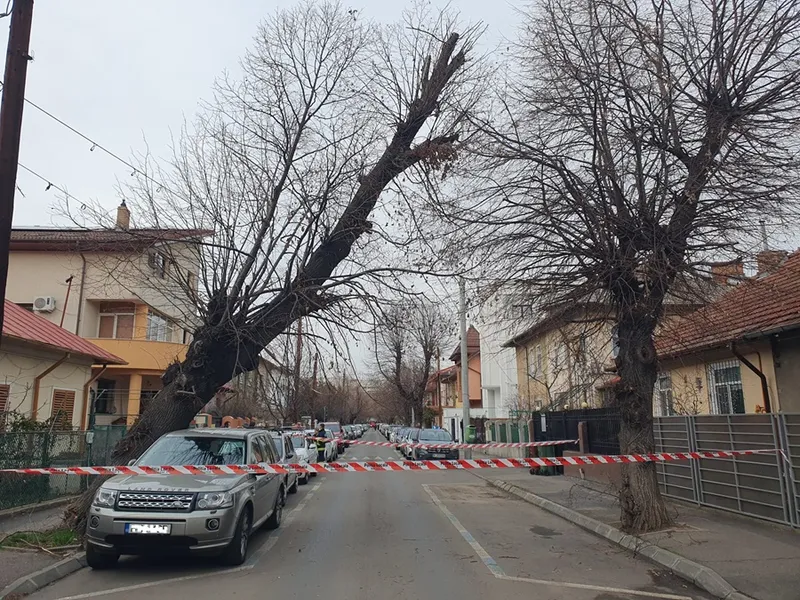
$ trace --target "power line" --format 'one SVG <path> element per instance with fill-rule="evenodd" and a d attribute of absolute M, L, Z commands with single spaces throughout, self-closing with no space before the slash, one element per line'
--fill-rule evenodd
<path fill-rule="evenodd" d="M 86 141 L 91 144 L 90 151 L 94 151 L 95 149 L 99 149 L 132 170 L 131 175 L 140 174 L 148 180 L 157 185 L 161 188 L 166 189 L 175 195 L 175 193 L 162 183 L 144 172 L 140 169 L 100 143 L 86 135 L 71 125 L 37 104 L 25 97 L 25 102 Z M 4 84 L 0 80 L 0 89 Z"/>
<path fill-rule="evenodd" d="M 18 161 L 18 166 L 25 171 L 39 179 L 43 182 L 47 184 L 45 191 L 48 191 L 53 188 L 63 193 L 68 199 L 72 199 L 77 202 L 80 200 L 77 198 L 62 187 L 56 184 L 52 183 L 52 181 Z M 85 202 L 81 202 L 81 210 L 85 209 L 87 205 Z"/>

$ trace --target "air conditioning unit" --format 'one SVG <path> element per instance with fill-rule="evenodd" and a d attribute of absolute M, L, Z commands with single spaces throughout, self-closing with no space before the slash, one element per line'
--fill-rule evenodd
<path fill-rule="evenodd" d="M 50 313 L 54 311 L 56 306 L 56 302 L 54 297 L 50 296 L 41 296 L 34 298 L 33 304 L 33 310 L 36 312 L 46 313 Z"/>

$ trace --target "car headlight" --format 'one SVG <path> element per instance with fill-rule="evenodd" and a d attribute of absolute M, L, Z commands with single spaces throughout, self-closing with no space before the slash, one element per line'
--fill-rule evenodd
<path fill-rule="evenodd" d="M 116 491 L 100 488 L 96 493 L 92 504 L 93 506 L 102 507 L 114 507 L 117 495 Z"/>
<path fill-rule="evenodd" d="M 197 508 L 202 509 L 210 509 L 227 508 L 233 506 L 234 501 L 233 496 L 230 492 L 214 492 L 210 493 L 202 493 L 198 495 Z"/>

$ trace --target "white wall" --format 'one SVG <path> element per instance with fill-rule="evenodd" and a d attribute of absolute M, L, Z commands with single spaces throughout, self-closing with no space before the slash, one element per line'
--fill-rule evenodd
<path fill-rule="evenodd" d="M 35 378 L 65 355 L 63 353 L 41 349 L 27 344 L 3 338 L 0 354 L 0 383 L 10 385 L 9 400 L 9 409 L 30 417 L 32 409 Z M 75 399 L 72 426 L 80 426 L 83 407 L 83 387 L 91 376 L 91 358 L 73 357 L 64 362 L 41 380 L 40 386 L 37 419 L 43 422 L 51 417 L 53 389 L 71 390 L 75 392 Z"/>
<path fill-rule="evenodd" d="M 512 330 L 513 324 L 507 317 L 506 309 L 502 302 L 493 299 L 482 307 L 476 319 L 475 325 L 480 333 L 482 396 L 487 418 L 508 418 L 508 408 L 517 395 L 517 374 L 515 350 L 511 348 L 503 348 L 502 344 L 509 340 L 513 335 Z"/>

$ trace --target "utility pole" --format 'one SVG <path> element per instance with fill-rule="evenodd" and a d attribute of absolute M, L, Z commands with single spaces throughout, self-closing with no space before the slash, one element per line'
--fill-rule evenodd
<path fill-rule="evenodd" d="M 460 322 L 460 347 L 461 369 L 462 417 L 462 442 L 466 443 L 467 439 L 467 431 L 470 424 L 470 410 L 469 387 L 468 375 L 469 376 L 467 337 L 466 300 L 465 282 L 463 276 L 459 280 L 460 302 L 459 310 Z"/>
<path fill-rule="evenodd" d="M 0 112 L 0 290 L 4 301 L 6 292 L 14 200 L 15 195 L 27 68 L 30 59 L 29 46 L 34 0 L 15 0 L 11 14 L 10 29 Z M 4 322 L 4 302 L 0 302 L 0 332 Z"/>

